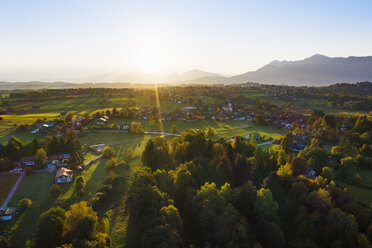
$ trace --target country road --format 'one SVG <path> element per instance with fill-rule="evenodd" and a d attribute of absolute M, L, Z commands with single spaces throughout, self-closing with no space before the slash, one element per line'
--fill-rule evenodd
<path fill-rule="evenodd" d="M 128 133 L 128 131 L 120 130 L 84 130 L 84 132 L 95 133 L 93 132 L 102 133 Z M 144 134 L 154 134 L 158 135 L 173 136 L 182 136 L 179 134 L 173 134 L 168 132 L 154 131 L 145 131 Z"/>
<path fill-rule="evenodd" d="M 274 142 L 272 141 L 269 141 L 265 142 L 262 143 L 256 145 L 258 146 L 269 145 L 270 145 Z"/>
<path fill-rule="evenodd" d="M 102 157 L 103 154 L 101 154 L 97 156 L 85 162 L 84 161 L 84 166 L 86 166 L 95 161 Z"/>

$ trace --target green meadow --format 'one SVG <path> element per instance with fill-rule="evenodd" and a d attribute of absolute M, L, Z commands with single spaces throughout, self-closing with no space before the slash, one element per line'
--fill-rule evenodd
<path fill-rule="evenodd" d="M 372 202 L 372 172 L 369 170 L 361 170 L 359 173 L 362 179 L 360 185 L 351 185 L 339 180 L 336 180 L 338 184 L 346 189 L 351 195 L 355 197 L 361 202 L 368 206 L 371 206 Z"/>
<path fill-rule="evenodd" d="M 9 222 L 5 222 L 0 225 L 0 230 L 5 230 L 9 228 L 14 229 L 11 235 L 10 241 L 13 247 L 22 247 L 27 240 L 31 238 L 32 234 L 37 222 L 38 217 L 52 205 L 48 198 L 50 186 L 53 184 L 53 179 L 54 173 L 42 172 L 31 175 L 25 177 L 21 183 L 15 194 L 11 200 L 8 206 L 16 206 L 19 200 L 24 198 L 28 198 L 32 200 L 32 204 L 28 210 L 22 215 Z"/>

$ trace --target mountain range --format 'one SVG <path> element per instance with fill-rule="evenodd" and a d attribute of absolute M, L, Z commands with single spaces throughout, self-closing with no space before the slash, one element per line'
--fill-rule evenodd
<path fill-rule="evenodd" d="M 121 73 L 115 72 L 108 73 L 77 80 L 77 81 L 86 83 L 76 85 L 76 84 L 60 82 L 51 83 L 33 82 L 12 83 L 6 82 L 0 82 L 0 89 L 42 88 L 90 87 L 128 87 L 128 83 L 135 83 L 139 84 L 152 83 L 181 84 L 228 84 L 252 82 L 270 84 L 305 85 L 312 85 L 316 86 L 323 85 L 328 85 L 338 83 L 354 83 L 364 81 L 372 81 L 372 56 L 360 57 L 353 56 L 349 57 L 329 57 L 317 54 L 306 59 L 295 61 L 273 61 L 255 71 L 251 71 L 241 74 L 227 77 L 217 73 L 212 73 L 199 70 L 194 70 L 181 74 L 174 73 L 162 75 L 158 75 L 138 72 Z"/>
<path fill-rule="evenodd" d="M 364 57 L 337 57 L 333 58 L 318 54 L 300 61 L 273 61 L 259 69 L 255 71 L 247 72 L 242 74 L 229 77 L 207 77 L 190 80 L 187 83 L 237 83 L 254 82 L 270 84 L 304 85 L 326 85 L 338 83 L 354 83 L 362 81 L 372 81 L 372 56 Z"/>

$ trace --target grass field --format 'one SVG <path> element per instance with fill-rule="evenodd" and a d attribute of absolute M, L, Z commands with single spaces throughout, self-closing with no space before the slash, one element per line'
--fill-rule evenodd
<path fill-rule="evenodd" d="M 372 204 L 372 171 L 370 170 L 362 170 L 358 173 L 361 175 L 362 179 L 360 185 L 350 185 L 346 183 L 339 180 L 335 181 L 342 187 L 347 188 L 347 191 L 354 196 L 360 201 L 365 204 L 369 206 Z"/>
<path fill-rule="evenodd" d="M 150 122 L 146 120 L 113 120 L 107 125 L 110 125 L 114 123 L 123 122 L 131 123 L 133 121 L 140 123 L 142 128 L 146 131 L 170 131 L 173 125 L 176 125 L 179 132 L 181 132 L 188 128 L 197 129 L 205 129 L 209 126 L 214 128 L 218 137 L 229 138 L 233 136 L 239 135 L 244 137 L 245 135 L 253 132 L 257 132 L 262 136 L 271 137 L 275 139 L 280 138 L 285 132 L 285 130 L 270 126 L 266 126 L 258 125 L 250 121 L 235 121 L 231 120 L 223 121 L 210 120 L 190 121 L 179 121 L 160 123 L 150 124 Z M 88 133 L 81 136 L 81 140 L 83 144 L 87 144 L 89 145 L 101 143 L 111 143 L 124 141 L 129 137 L 130 141 L 135 137 L 139 140 L 147 137 L 136 134 L 132 137 L 124 136 L 128 134 L 120 133 L 113 133 L 109 134 L 96 132 L 93 136 Z M 23 132 L 14 132 L 0 124 L 0 142 L 5 143 L 11 135 L 13 135 L 19 138 L 24 142 L 32 141 L 35 137 L 38 138 L 42 136 L 39 134 L 34 134 Z M 25 121 L 30 121 L 32 117 L 21 119 L 19 119 L 19 123 L 25 123 Z"/>
<path fill-rule="evenodd" d="M 81 197 L 75 194 L 75 183 L 60 184 L 61 190 L 60 195 L 56 201 L 56 204 L 61 206 L 67 209 L 71 205 L 82 200 L 88 201 L 91 196 L 95 194 L 104 177 L 107 175 L 106 171 L 105 160 L 101 159 L 87 166 L 86 169 L 79 173 L 80 172 L 74 171 L 74 179 L 80 175 L 84 176 L 86 181 L 86 185 L 84 193 Z"/>
<path fill-rule="evenodd" d="M 126 95 L 120 96 L 116 95 L 104 97 L 88 97 L 48 100 L 36 99 L 32 100 L 10 99 L 10 107 L 14 109 L 13 113 L 6 115 L 2 115 L 3 119 L 0 122 L 0 143 L 4 143 L 12 134 L 25 142 L 29 141 L 36 137 L 40 137 L 40 134 L 33 134 L 22 132 L 15 132 L 15 124 L 33 124 L 38 119 L 46 119 L 51 120 L 57 118 L 62 111 L 79 115 L 86 113 L 91 114 L 97 111 L 103 111 L 115 108 L 119 110 L 133 101 L 135 101 L 137 107 L 152 107 L 156 106 L 156 102 L 153 96 L 143 95 L 139 95 L 132 97 Z M 217 129 L 229 126 L 238 126 L 239 121 L 234 123 L 234 121 L 219 122 L 210 121 L 183 122 L 179 121 L 167 123 L 163 123 L 163 130 L 170 130 L 172 125 L 176 124 L 179 130 L 182 131 L 187 128 L 205 128 L 209 125 Z M 288 102 L 267 96 L 262 92 L 252 92 L 245 95 L 253 99 L 261 99 L 280 106 Z M 310 108 L 317 108 L 314 102 L 320 102 L 325 103 L 325 100 L 317 99 L 305 99 L 294 103 L 294 108 L 298 110 L 304 110 Z M 167 112 L 189 105 L 175 103 L 169 100 L 160 100 L 160 111 Z M 207 96 L 202 96 L 202 101 L 208 104 L 220 103 L 224 103 L 226 99 Z M 134 121 L 140 122 L 145 130 L 162 130 L 158 124 L 150 125 L 149 121 L 139 120 Z M 326 113 L 356 113 L 356 112 L 345 110 L 323 108 Z M 268 133 L 267 130 L 257 127 L 257 131 L 263 134 Z M 39 106 L 39 110 L 30 110 L 33 105 Z M 221 129 L 220 134 L 229 136 L 225 130 Z M 121 120 L 117 122 L 130 122 L 133 120 Z M 236 130 L 237 135 L 243 131 Z M 369 114 L 362 112 L 360 114 Z M 110 124 L 115 123 L 113 120 Z"/>
<path fill-rule="evenodd" d="M 18 125 L 31 124 L 35 123 L 37 119 L 45 119 L 43 118 L 51 119 L 55 119 L 57 116 L 54 114 L 49 115 L 39 114 L 25 114 L 23 115 L 2 115 L 3 120 L 0 121 L 0 142 L 5 142 L 11 135 L 15 136 L 19 138 L 24 142 L 29 141 L 35 138 L 36 137 L 40 137 L 40 135 L 38 134 L 33 134 L 25 132 L 16 132 L 15 129 L 15 125 Z"/>
<path fill-rule="evenodd" d="M 58 115 L 62 112 L 70 112 L 76 114 L 88 113 L 90 114 L 95 112 L 98 110 L 102 110 L 115 108 L 120 109 L 133 101 L 136 101 L 136 106 L 143 107 L 153 107 L 157 105 L 154 97 L 145 95 L 138 95 L 133 97 L 123 96 L 116 96 L 101 98 L 103 97 L 93 97 L 73 98 L 65 99 L 43 100 L 36 99 L 32 101 L 12 101 L 11 106 L 16 112 L 21 111 L 25 114 L 56 114 Z M 177 107 L 181 108 L 188 105 L 175 103 L 168 100 L 160 100 L 160 104 L 162 111 L 170 111 Z M 40 106 L 39 110 L 31 110 L 31 106 L 35 105 Z"/>
<path fill-rule="evenodd" d="M 350 185 L 344 182 L 337 180 L 336 179 L 337 184 L 344 188 L 346 188 L 348 193 L 355 197 L 361 202 L 367 205 L 368 206 L 370 206 L 372 202 L 372 190 L 368 188 L 362 187 L 364 186 Z"/>
<path fill-rule="evenodd" d="M 174 124 L 176 126 L 179 132 L 181 132 L 189 128 L 194 129 L 206 129 L 210 126 L 215 129 L 217 136 L 225 138 L 229 138 L 237 135 L 244 136 L 247 134 L 254 132 L 260 133 L 261 136 L 271 137 L 275 139 L 280 138 L 287 131 L 271 126 L 267 126 L 259 125 L 247 120 L 241 121 L 228 120 L 224 121 L 211 120 L 189 121 L 178 121 L 161 123 L 157 123 L 150 125 L 149 121 L 139 120 L 132 120 L 141 124 L 141 127 L 146 131 L 161 131 L 161 130 L 169 132 Z M 117 122 L 123 122 L 122 120 Z M 129 123 L 132 121 L 126 121 Z"/>
<path fill-rule="evenodd" d="M 362 178 L 361 184 L 362 186 L 371 187 L 372 189 L 372 170 L 362 170 L 359 172 Z M 371 193 L 372 195 L 372 190 Z"/>
<path fill-rule="evenodd" d="M 51 204 L 48 198 L 50 186 L 52 185 L 53 181 L 53 174 L 46 172 L 41 172 L 25 177 L 9 204 L 9 206 L 16 206 L 19 200 L 24 198 L 28 198 L 32 200 L 32 204 L 25 214 L 11 222 L 6 222 L 8 228 L 12 225 L 17 225 L 17 227 L 14 231 L 11 236 L 11 240 L 12 247 L 22 247 L 27 240 L 31 238 L 39 216 L 46 210 L 48 209 Z"/>
<path fill-rule="evenodd" d="M 0 175 L 0 206 L 2 205 L 4 201 L 7 197 L 13 186 L 17 180 L 20 175 L 16 174 L 11 174 L 13 175 Z"/>

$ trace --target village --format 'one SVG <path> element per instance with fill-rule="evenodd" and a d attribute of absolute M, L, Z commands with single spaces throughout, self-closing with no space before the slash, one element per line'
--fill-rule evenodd
<path fill-rule="evenodd" d="M 356 130 L 364 132 L 366 124 L 357 125 L 366 121 L 368 117 L 350 114 L 337 115 L 329 113 L 330 108 L 316 109 L 314 100 L 312 107 L 302 107 L 305 98 L 298 88 L 295 94 L 290 92 L 294 89 L 277 86 L 261 86 L 257 89 L 255 83 L 247 88 L 243 86 L 207 88 L 203 86 L 184 88 L 165 88 L 159 91 L 159 104 L 151 104 L 155 98 L 151 90 L 76 89 L 65 91 L 74 97 L 69 101 L 76 102 L 74 109 L 62 104 L 66 99 L 60 97 L 61 92 L 53 90 L 48 99 L 26 106 L 22 104 L 30 93 L 12 93 L 2 100 L 7 107 L 0 122 L 4 127 L 3 144 L 0 148 L 0 154 L 4 155 L 0 160 L 1 176 L 7 180 L 0 213 L 0 219 L 4 237 L 12 236 L 12 226 L 23 218 L 27 219 L 16 232 L 33 232 L 27 228 L 44 211 L 45 206 L 68 208 L 71 204 L 81 201 L 87 201 L 90 206 L 99 209 L 106 201 L 116 199 L 114 187 L 121 187 L 120 193 L 125 194 L 131 171 L 143 166 L 145 150 L 153 144 L 168 149 L 173 163 L 186 154 L 181 149 L 194 150 L 185 143 L 184 147 L 174 144 L 198 135 L 212 148 L 225 150 L 222 154 L 232 160 L 226 164 L 237 170 L 244 170 L 233 175 L 239 180 L 239 174 L 245 174 L 254 180 L 261 177 L 242 168 L 249 165 L 250 170 L 265 166 L 254 173 L 270 173 L 284 178 L 294 174 L 314 184 L 322 183 L 323 178 L 337 178 L 337 185 L 356 185 L 366 191 L 364 184 L 368 169 L 355 170 L 352 166 L 344 170 L 342 159 L 350 148 L 349 143 L 343 143 L 339 139 Z M 229 154 L 236 153 L 248 158 L 242 160 L 231 158 Z M 20 119 L 9 121 L 16 116 L 30 118 L 27 122 Z M 360 195 L 360 201 L 368 202 L 370 198 Z M 365 163 L 362 154 L 355 163 Z M 98 102 L 99 106 L 84 104 L 87 102 Z M 30 210 L 25 212 L 23 205 L 27 205 Z M 336 100 L 334 106 L 342 106 Z M 301 166 L 298 171 L 292 166 Z M 203 145 L 197 141 L 194 146 Z M 58 101 L 61 105 L 55 105 L 54 101 Z M 98 92 L 104 95 L 94 96 Z M 106 150 L 110 155 L 104 156 Z M 121 186 L 115 183 L 118 179 Z M 34 217 L 29 211 L 36 213 Z M 365 135 L 360 140 L 366 140 Z M 174 166 L 170 163 L 168 169 Z"/>

